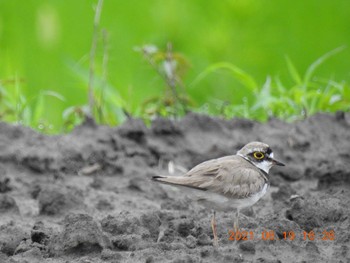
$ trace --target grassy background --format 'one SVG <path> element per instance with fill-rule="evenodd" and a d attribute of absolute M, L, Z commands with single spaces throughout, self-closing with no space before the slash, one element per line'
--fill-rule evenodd
<path fill-rule="evenodd" d="M 306 107 L 312 107 L 312 111 L 348 109 L 350 97 L 347 84 L 350 78 L 349 64 L 350 58 L 350 31 L 349 22 L 350 1 L 344 0 L 321 1 L 317 0 L 300 1 L 240 0 L 211 1 L 207 0 L 182 1 L 178 0 L 156 0 L 138 1 L 104 0 L 100 27 L 108 30 L 108 83 L 112 96 L 116 97 L 115 106 L 109 109 L 118 123 L 122 118 L 117 106 L 121 105 L 134 115 L 143 115 L 140 105 L 148 99 L 164 93 L 165 83 L 134 48 L 151 43 L 164 50 L 169 40 L 173 45 L 173 49 L 185 56 L 190 66 L 183 78 L 192 107 L 209 113 L 220 114 L 217 102 L 224 102 L 232 108 L 225 108 L 223 115 L 227 117 L 235 115 L 264 119 L 268 113 L 283 118 L 300 113 Z M 50 128 L 46 132 L 61 132 L 64 121 L 62 114 L 68 107 L 87 104 L 87 84 L 89 65 L 89 54 L 91 47 L 95 1 L 89 0 L 64 1 L 60 0 L 0 0 L 0 104 L 0 117 L 5 120 L 14 121 L 19 119 L 19 114 L 11 114 L 5 104 L 14 105 L 15 110 L 26 106 L 28 117 L 25 124 L 41 128 L 47 124 Z M 258 88 L 253 91 L 240 82 L 232 70 L 221 70 L 219 66 L 194 85 L 193 81 L 209 67 L 223 61 L 247 71 L 246 77 L 254 78 Z M 327 59 L 310 77 L 319 79 L 316 85 L 304 75 L 311 63 L 326 53 L 340 46 L 345 46 L 344 50 Z M 101 79 L 102 71 L 101 67 L 103 52 L 100 38 L 96 58 L 96 76 Z M 279 114 L 279 108 L 294 106 L 299 103 L 297 108 Z M 257 105 L 257 97 L 265 98 L 263 105 Z M 296 96 L 292 102 L 278 99 Z M 318 95 L 317 102 L 304 101 Z M 328 98 L 320 101 L 326 93 L 330 92 Z M 292 62 L 287 66 L 286 54 Z M 272 76 L 271 82 L 266 82 L 267 76 Z M 334 101 L 342 103 L 328 107 Z M 250 105 L 244 109 L 245 103 Z M 250 114 L 250 109 L 256 113 Z"/>

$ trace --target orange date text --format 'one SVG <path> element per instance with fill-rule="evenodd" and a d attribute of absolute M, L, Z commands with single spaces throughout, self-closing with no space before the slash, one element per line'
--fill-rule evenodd
<path fill-rule="evenodd" d="M 292 230 L 284 231 L 278 235 L 272 230 L 266 230 L 259 232 L 261 233 L 256 233 L 252 231 L 237 231 L 229 230 L 228 232 L 229 236 L 228 240 L 234 241 L 238 241 L 240 240 L 244 241 L 251 240 L 263 240 L 267 241 L 278 240 L 288 240 L 292 241 L 297 239 L 300 240 L 307 240 L 312 241 L 316 240 L 329 241 L 335 241 L 335 233 L 333 230 L 327 231 L 325 230 L 320 232 L 310 231 L 304 231 L 296 233 Z"/>

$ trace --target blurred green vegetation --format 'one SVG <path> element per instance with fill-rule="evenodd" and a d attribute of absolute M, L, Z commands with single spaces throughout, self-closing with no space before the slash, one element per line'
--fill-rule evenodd
<path fill-rule="evenodd" d="M 97 45 L 95 76 L 96 117 L 100 123 L 117 124 L 129 114 L 149 118 L 155 115 L 176 116 L 191 110 L 228 117 L 238 116 L 264 120 L 271 116 L 292 120 L 320 111 L 349 110 L 350 100 L 349 88 L 350 34 L 349 19 L 350 1 L 344 0 L 323 1 L 231 0 L 218 1 L 200 0 L 185 1 L 177 0 L 158 0 L 138 1 L 104 0 L 100 26 L 108 34 L 104 39 L 101 33 Z M 88 0 L 65 1 L 61 0 L 0 0 L 0 120 L 19 122 L 50 133 L 61 132 L 74 126 L 84 117 L 88 100 L 89 58 L 93 33 L 94 9 L 98 1 Z M 148 57 L 142 51 L 146 47 L 158 47 L 157 51 Z M 176 83 L 172 86 L 167 69 L 171 65 Z M 172 51 L 167 50 L 167 43 L 172 43 Z M 173 57 L 167 58 L 167 52 Z M 108 62 L 104 63 L 107 54 Z"/>

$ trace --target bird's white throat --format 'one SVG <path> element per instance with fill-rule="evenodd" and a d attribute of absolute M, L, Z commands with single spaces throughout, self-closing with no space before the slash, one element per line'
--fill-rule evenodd
<path fill-rule="evenodd" d="M 260 169 L 267 173 L 269 173 L 269 171 L 273 165 L 274 164 L 270 161 L 266 160 L 264 160 L 260 162 L 255 161 L 257 162 L 255 162 L 250 160 L 245 156 L 241 155 L 243 154 L 238 153 L 236 154 L 242 157 L 247 160 Z M 273 158 L 273 153 L 272 154 L 271 152 L 270 157 Z"/>
<path fill-rule="evenodd" d="M 267 173 L 269 173 L 270 168 L 274 165 L 272 163 L 271 161 L 267 161 L 265 160 L 261 162 L 253 162 L 254 165 L 260 169 Z"/>

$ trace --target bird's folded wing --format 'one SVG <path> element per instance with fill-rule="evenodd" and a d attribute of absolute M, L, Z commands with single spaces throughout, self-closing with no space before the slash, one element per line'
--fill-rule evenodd
<path fill-rule="evenodd" d="M 199 187 L 202 187 L 213 192 L 219 193 L 226 196 L 230 198 L 243 198 L 248 197 L 257 193 L 261 191 L 266 183 L 267 183 L 266 178 L 259 170 L 252 167 L 237 167 L 233 170 L 229 170 L 221 167 L 219 174 L 209 183 L 203 184 Z"/>
<path fill-rule="evenodd" d="M 234 156 L 211 160 L 203 163 L 202 163 L 193 168 L 184 176 L 178 176 L 156 177 L 155 180 L 165 183 L 183 186 L 203 190 L 207 190 L 221 194 L 231 198 L 243 198 L 261 191 L 261 190 L 266 182 L 266 178 L 263 173 L 249 163 L 241 160 L 240 157 Z"/>

